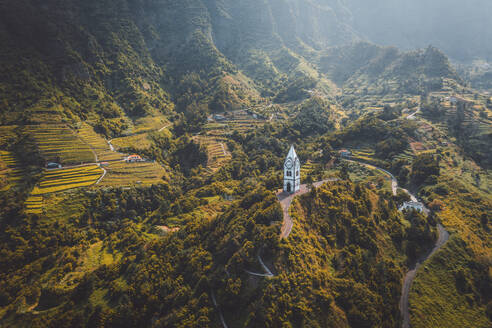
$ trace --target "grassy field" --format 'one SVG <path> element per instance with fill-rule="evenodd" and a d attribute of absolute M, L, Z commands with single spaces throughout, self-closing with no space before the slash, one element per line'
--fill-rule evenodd
<path fill-rule="evenodd" d="M 61 163 L 65 165 L 71 164 L 90 163 L 95 161 L 94 155 L 90 147 L 79 138 L 75 134 L 69 127 L 62 125 L 53 125 L 44 124 L 40 125 L 35 125 L 25 126 L 25 132 L 32 135 L 42 155 L 46 161 L 53 161 Z"/>
<path fill-rule="evenodd" d="M 86 123 L 82 123 L 76 131 L 79 138 L 95 152 L 100 162 L 107 161 L 113 161 L 120 160 L 124 157 L 116 152 L 111 151 L 109 146 L 107 142 L 101 135 L 97 134 L 91 126 Z"/>
<path fill-rule="evenodd" d="M 102 170 L 96 165 L 89 165 L 80 167 L 57 170 L 46 170 L 41 180 L 33 190 L 30 196 L 37 196 L 45 194 L 67 190 L 80 187 L 86 187 L 95 184 L 102 174 Z"/>
<path fill-rule="evenodd" d="M 106 167 L 107 173 L 99 185 L 105 187 L 121 187 L 135 185 L 141 185 L 146 186 L 160 183 L 162 182 L 162 178 L 167 176 L 165 169 L 157 163 L 151 162 L 130 163 L 122 162 L 113 162 L 108 166 Z"/>
<path fill-rule="evenodd" d="M 151 141 L 148 137 L 148 133 L 139 134 L 130 136 L 114 138 L 111 142 L 116 149 L 120 149 L 131 148 L 139 150 L 147 149 L 151 147 Z"/>
<path fill-rule="evenodd" d="M 22 178 L 23 173 L 18 163 L 12 153 L 5 151 L 0 150 L 0 191 L 5 191 L 10 189 L 11 187 L 16 185 Z"/>
<path fill-rule="evenodd" d="M 139 134 L 158 130 L 167 125 L 169 125 L 169 122 L 165 116 L 159 115 L 154 116 L 147 116 L 138 119 L 134 122 L 134 126 L 131 131 L 132 134 Z"/>

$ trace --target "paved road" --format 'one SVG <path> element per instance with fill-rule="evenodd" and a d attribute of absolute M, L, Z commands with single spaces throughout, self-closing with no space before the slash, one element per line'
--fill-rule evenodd
<path fill-rule="evenodd" d="M 431 257 L 434 254 L 446 243 L 449 238 L 449 234 L 441 224 L 437 224 L 439 236 L 434 246 L 430 251 L 417 261 L 417 263 L 406 274 L 403 281 L 402 292 L 400 300 L 400 311 L 403 317 L 402 328 L 410 328 L 409 297 L 409 293 L 413 282 L 416 276 L 417 271 L 421 264 Z M 395 177 L 391 173 L 384 169 L 365 163 L 352 160 L 346 160 L 352 162 L 353 162 L 374 168 L 385 173 L 391 177 L 393 194 L 395 195 L 398 188 L 398 183 Z M 418 198 L 406 189 L 401 188 L 401 190 L 408 194 L 413 202 L 418 202 Z M 429 210 L 422 204 L 425 213 L 429 213 Z"/>
<path fill-rule="evenodd" d="M 422 263 L 423 263 L 433 255 L 446 243 L 449 238 L 449 234 L 440 223 L 437 225 L 439 234 L 438 240 L 432 250 L 422 258 L 418 260 L 414 267 L 405 275 L 403 284 L 402 289 L 402 295 L 400 301 L 400 311 L 403 317 L 402 328 L 410 328 L 409 298 L 409 293 L 413 282 L 416 276 L 418 270 Z"/>
<path fill-rule="evenodd" d="M 287 238 L 290 234 L 292 230 L 293 225 L 293 221 L 289 213 L 289 208 L 292 201 L 295 197 L 306 193 L 311 190 L 307 188 L 308 184 L 302 184 L 299 191 L 293 194 L 289 194 L 282 191 L 282 192 L 277 193 L 277 197 L 279 201 L 283 211 L 283 222 L 281 230 L 280 238 L 282 239 Z M 331 181 L 338 181 L 337 177 L 332 179 L 328 179 L 313 183 L 313 186 L 316 188 L 325 183 Z"/>
<path fill-rule="evenodd" d="M 397 180 L 393 174 L 388 171 L 384 169 L 371 164 L 355 160 L 348 159 L 344 159 L 345 161 L 354 163 L 365 166 L 372 169 L 378 170 L 384 173 L 390 177 L 392 182 L 392 192 L 395 197 L 397 194 L 398 184 Z M 408 194 L 408 191 L 404 189 L 404 192 L 405 190 Z"/>

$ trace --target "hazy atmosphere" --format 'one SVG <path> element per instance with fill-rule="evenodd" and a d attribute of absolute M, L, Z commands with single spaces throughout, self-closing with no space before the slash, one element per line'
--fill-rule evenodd
<path fill-rule="evenodd" d="M 488 0 L 371 0 L 0 0 L 0 327 L 57 327 L 382 328 L 492 328 L 492 29 L 492 2 Z"/>

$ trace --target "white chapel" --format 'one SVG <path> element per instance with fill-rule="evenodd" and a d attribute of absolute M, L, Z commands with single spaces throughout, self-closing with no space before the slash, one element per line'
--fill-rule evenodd
<path fill-rule="evenodd" d="M 300 162 L 293 145 L 292 145 L 289 150 L 288 154 L 284 163 L 284 176 L 283 191 L 289 193 L 294 193 L 300 190 Z"/>

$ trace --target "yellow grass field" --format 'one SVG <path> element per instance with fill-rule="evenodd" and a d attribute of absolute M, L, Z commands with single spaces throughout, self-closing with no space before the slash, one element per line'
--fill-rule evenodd
<path fill-rule="evenodd" d="M 49 193 L 57 192 L 80 187 L 86 187 L 95 184 L 102 174 L 102 170 L 96 165 L 89 165 L 80 167 L 56 170 L 46 170 L 44 175 L 39 183 L 32 191 L 31 196 L 37 196 Z"/>
<path fill-rule="evenodd" d="M 59 162 L 66 165 L 71 164 L 90 163 L 95 161 L 94 155 L 90 147 L 77 137 L 71 129 L 67 125 L 44 124 L 39 125 L 31 125 L 25 127 L 25 132 L 32 135 L 42 155 L 46 161 L 52 161 Z"/>
<path fill-rule="evenodd" d="M 150 148 L 151 144 L 151 142 L 149 138 L 148 139 L 148 134 L 144 133 L 145 134 L 139 134 L 125 137 L 121 137 L 112 139 L 112 143 L 115 148 L 117 149 L 121 149 L 130 147 L 136 149 L 146 149 Z"/>
<path fill-rule="evenodd" d="M 96 153 L 98 161 L 102 162 L 107 161 L 114 161 L 121 160 L 124 156 L 116 152 L 112 152 L 106 140 L 100 135 L 96 133 L 92 127 L 86 123 L 81 123 L 77 130 L 77 136 Z"/>
<path fill-rule="evenodd" d="M 107 187 L 120 187 L 136 185 L 145 186 L 162 183 L 162 178 L 167 176 L 165 169 L 157 163 L 151 162 L 147 162 L 127 163 L 123 161 L 118 162 L 111 162 L 109 166 L 105 167 L 107 173 L 98 186 Z"/>

